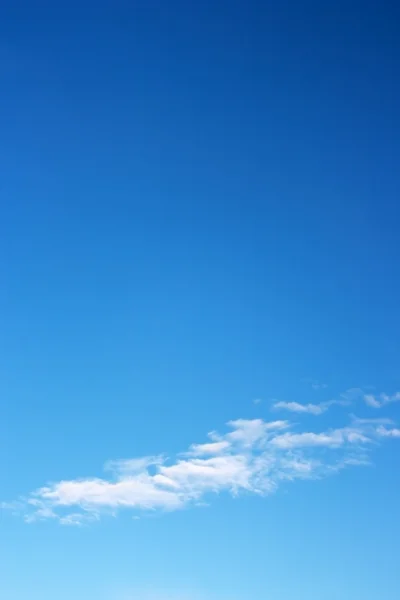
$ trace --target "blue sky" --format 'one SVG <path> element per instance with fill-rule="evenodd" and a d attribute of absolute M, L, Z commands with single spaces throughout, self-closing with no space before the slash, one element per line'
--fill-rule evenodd
<path fill-rule="evenodd" d="M 398 15 L 390 2 L 339 2 L 177 2 L 77 3 L 32 9 L 30 2 L 5 9 L 1 20 L 0 173 L 1 338 L 0 501 L 0 597 L 10 600 L 96 599 L 101 600 L 292 600 L 394 597 L 400 593 L 398 574 L 400 484 L 398 470 L 400 442 L 399 193 L 398 157 L 400 153 Z"/>

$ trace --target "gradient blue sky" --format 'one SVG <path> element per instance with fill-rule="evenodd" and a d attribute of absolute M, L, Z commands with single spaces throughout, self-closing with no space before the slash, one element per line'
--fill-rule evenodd
<path fill-rule="evenodd" d="M 46 7 L 23 2 L 4 8 L 0 26 L 0 196 L 1 316 L 0 377 L 0 597 L 9 600 L 281 600 L 378 598 L 400 596 L 398 568 L 400 530 L 399 429 L 400 417 L 399 318 L 400 293 L 399 210 L 400 107 L 398 13 L 391 2 L 186 2 L 123 2 L 113 9 L 104 2 L 63 3 Z M 108 461 L 164 455 L 145 464 Z M 218 448 L 192 445 L 217 442 Z"/>

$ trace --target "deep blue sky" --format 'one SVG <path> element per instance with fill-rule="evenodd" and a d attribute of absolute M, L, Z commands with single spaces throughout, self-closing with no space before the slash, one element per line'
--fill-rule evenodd
<path fill-rule="evenodd" d="M 0 502 L 11 502 L 50 482 L 104 476 L 102 465 L 108 460 L 183 451 L 231 419 L 269 418 L 271 399 L 303 403 L 327 401 L 354 387 L 394 395 L 400 388 L 399 349 L 400 262 L 399 241 L 400 71 L 399 12 L 391 2 L 132 2 L 112 8 L 104 3 L 84 2 L 44 8 L 26 3 L 4 8 L 0 26 L 0 252 L 1 260 L 0 331 Z M 197 508 L 135 521 L 125 516 L 70 530 L 53 521 L 28 524 L 4 511 L 0 523 L 0 561 L 5 567 L 0 593 L 6 600 L 90 598 L 105 600 L 265 600 L 304 600 L 313 595 L 329 600 L 394 596 L 400 592 L 395 561 L 399 536 L 399 478 L 392 468 L 400 454 L 394 439 L 374 455 L 374 469 L 353 469 L 315 483 L 293 483 L 267 498 L 222 495 L 205 509 Z M 371 416 L 362 400 L 360 405 L 322 417 L 325 429 L 340 426 L 349 411 Z M 314 415 L 306 415 L 303 431 L 321 431 Z M 307 378 L 317 379 L 328 387 L 312 391 Z M 383 416 L 400 416 L 394 403 Z"/>

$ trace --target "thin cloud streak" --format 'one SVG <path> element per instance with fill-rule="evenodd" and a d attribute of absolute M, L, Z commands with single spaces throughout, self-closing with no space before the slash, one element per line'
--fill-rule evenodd
<path fill-rule="evenodd" d="M 338 405 L 342 406 L 348 404 L 348 402 L 344 400 L 332 400 L 324 402 L 318 404 L 310 403 L 306 404 L 302 404 L 297 402 L 291 402 L 279 401 L 274 403 L 272 407 L 273 410 L 284 410 L 295 413 L 299 413 L 316 415 L 320 415 L 326 412 L 330 407 L 334 405 Z"/>
<path fill-rule="evenodd" d="M 400 391 L 390 395 L 383 393 L 379 395 L 367 394 L 360 388 L 356 387 L 347 389 L 345 392 L 341 393 L 338 399 L 334 399 L 317 404 L 313 403 L 304 404 L 297 402 L 276 401 L 272 406 L 272 410 L 283 410 L 295 413 L 299 413 L 316 415 L 320 415 L 326 412 L 330 407 L 335 405 L 340 406 L 347 406 L 363 398 L 366 405 L 377 409 L 391 403 L 400 401 Z"/>
<path fill-rule="evenodd" d="M 274 403 L 272 408 L 275 410 L 284 410 L 295 413 L 306 413 L 315 415 L 319 415 L 328 410 L 328 406 L 325 404 L 312 404 L 314 403 L 303 404 L 296 402 L 291 402 L 279 401 Z"/>

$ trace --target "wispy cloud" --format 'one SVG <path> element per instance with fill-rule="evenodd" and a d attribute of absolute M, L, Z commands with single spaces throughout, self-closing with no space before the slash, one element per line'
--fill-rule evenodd
<path fill-rule="evenodd" d="M 329 405 L 327 403 L 317 404 L 310 403 L 306 404 L 302 404 L 297 402 L 278 401 L 273 404 L 272 408 L 275 410 L 284 410 L 295 413 L 306 413 L 315 415 L 319 415 L 326 411 Z"/>
<path fill-rule="evenodd" d="M 345 405 L 349 402 L 342 400 L 331 400 L 317 404 L 311 403 L 306 404 L 302 404 L 297 402 L 290 402 L 280 401 L 276 402 L 272 405 L 273 410 L 284 410 L 295 413 L 306 413 L 314 415 L 320 415 L 324 413 L 333 405 Z"/>
<path fill-rule="evenodd" d="M 293 401 L 277 401 L 271 406 L 275 410 L 284 410 L 295 413 L 306 413 L 316 415 L 320 415 L 326 412 L 332 405 L 340 405 L 344 406 L 352 404 L 361 399 L 369 406 L 373 408 L 381 408 L 391 403 L 400 401 L 400 391 L 390 395 L 383 393 L 377 395 L 371 394 L 366 394 L 362 388 L 354 387 L 348 389 L 340 394 L 338 398 L 319 403 L 310 403 L 304 404 Z"/>
<path fill-rule="evenodd" d="M 161 455 L 157 456 L 148 456 L 140 458 L 128 459 L 111 460 L 106 463 L 104 467 L 105 471 L 111 471 L 119 474 L 132 475 L 139 473 L 153 465 L 159 465 L 163 463 L 165 459 L 165 457 Z"/>
<path fill-rule="evenodd" d="M 370 424 L 375 425 L 393 425 L 394 423 L 392 419 L 383 417 L 381 418 L 360 418 L 355 415 L 351 414 L 353 415 L 350 415 L 354 423 L 359 424 L 366 425 Z"/>
<path fill-rule="evenodd" d="M 384 437 L 391 437 L 400 438 L 400 429 L 397 428 L 393 428 L 389 429 L 383 426 L 379 426 L 377 430 L 378 435 Z"/>
<path fill-rule="evenodd" d="M 271 444 L 280 448 L 287 449 L 311 447 L 316 447 L 339 448 L 347 444 L 352 444 L 367 443 L 371 441 L 362 431 L 361 428 L 349 427 L 347 428 L 336 429 L 326 432 L 319 433 L 307 432 L 298 434 L 286 433 L 275 437 L 271 442 Z"/>
<path fill-rule="evenodd" d="M 78 525 L 99 519 L 103 514 L 116 515 L 120 510 L 129 509 L 135 515 L 148 511 L 176 511 L 192 505 L 202 505 L 213 494 L 226 492 L 234 496 L 243 493 L 265 495 L 274 492 L 284 481 L 313 480 L 351 466 L 369 464 L 368 455 L 376 443 L 387 438 L 400 438 L 400 430 L 393 427 L 389 422 L 353 418 L 349 426 L 321 431 L 297 431 L 288 420 L 239 419 L 228 422 L 224 433 L 210 432 L 205 443 L 191 445 L 188 450 L 171 460 L 159 455 L 139 458 L 109 461 L 104 467 L 109 477 L 62 480 L 39 488 L 13 506 L 28 522 L 53 519 L 64 525 Z"/>
<path fill-rule="evenodd" d="M 364 394 L 364 400 L 367 405 L 373 408 L 381 408 L 386 405 L 391 403 L 400 401 L 400 392 L 397 392 L 392 395 L 389 395 L 385 393 L 382 393 L 378 395 L 370 394 Z"/>
<path fill-rule="evenodd" d="M 340 394 L 340 398 L 344 401 L 348 403 L 350 403 L 354 402 L 362 397 L 364 393 L 363 389 L 358 387 L 354 387 L 348 389 Z"/>
<path fill-rule="evenodd" d="M 329 386 L 325 383 L 323 383 L 316 379 L 308 378 L 306 378 L 302 380 L 306 384 L 310 385 L 313 390 L 318 391 L 324 389 L 325 389 Z"/>

